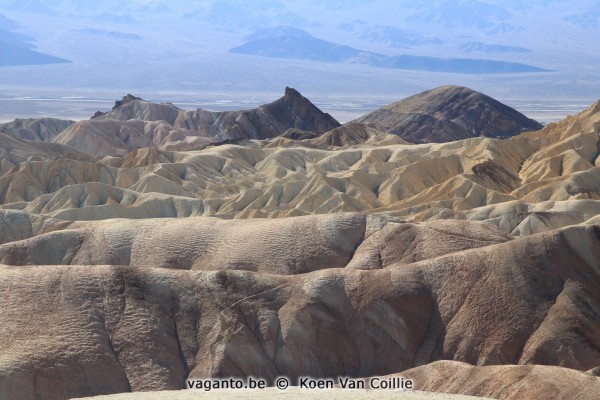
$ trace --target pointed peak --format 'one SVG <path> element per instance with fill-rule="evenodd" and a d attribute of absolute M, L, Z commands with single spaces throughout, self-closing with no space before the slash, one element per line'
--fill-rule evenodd
<path fill-rule="evenodd" d="M 296 89 L 292 88 L 286 86 L 285 91 L 285 97 L 303 97 Z"/>
<path fill-rule="evenodd" d="M 115 102 L 115 107 L 114 105 L 113 110 L 116 109 L 125 104 L 134 101 L 145 101 L 142 99 L 143 98 L 137 97 L 131 94 L 128 94 L 121 99 L 123 100 L 119 100 Z"/>

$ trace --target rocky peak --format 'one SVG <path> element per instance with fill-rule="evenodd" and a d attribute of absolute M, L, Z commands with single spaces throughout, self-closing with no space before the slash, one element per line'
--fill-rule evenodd
<path fill-rule="evenodd" d="M 528 118 L 516 110 L 484 94 L 462 86 L 442 86 L 388 105 L 356 120 L 358 122 L 373 124 L 377 128 L 397 135 L 413 143 L 436 142 L 447 142 L 480 136 L 505 138 L 519 134 L 524 131 L 541 129 L 542 125 L 536 121 Z"/>
<path fill-rule="evenodd" d="M 274 102 L 260 107 L 266 112 L 285 125 L 285 130 L 292 128 L 314 132 L 321 134 L 340 126 L 339 122 L 335 120 L 332 116 L 322 111 L 309 100 L 303 96 L 296 90 L 286 86 L 284 96 Z M 283 130 L 277 134 L 283 133 Z"/>
<path fill-rule="evenodd" d="M 284 96 L 287 97 L 292 97 L 303 98 L 303 97 L 296 89 L 292 88 L 286 86 Z"/>
<path fill-rule="evenodd" d="M 117 100 L 113 109 L 114 110 L 127 103 L 134 101 L 143 101 L 143 99 L 135 96 L 131 94 L 128 94 L 121 99 L 123 100 Z"/>

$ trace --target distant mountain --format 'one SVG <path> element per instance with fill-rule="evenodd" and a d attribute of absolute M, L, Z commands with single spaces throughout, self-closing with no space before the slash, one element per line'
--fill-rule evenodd
<path fill-rule="evenodd" d="M 400 55 L 400 56 L 390 57 L 383 62 L 376 66 L 391 68 L 437 72 L 448 72 L 453 73 L 476 74 L 511 73 L 548 72 L 548 70 L 525 64 L 519 63 L 480 59 L 457 58 L 449 59 L 421 56 Z"/>
<path fill-rule="evenodd" d="M 407 20 L 413 23 L 418 23 L 423 25 L 438 26 L 449 28 L 463 28 L 490 29 L 501 23 L 511 19 L 512 13 L 504 7 L 476 0 L 465 0 L 459 1 L 447 0 L 445 1 L 437 2 L 422 11 L 408 17 Z"/>
<path fill-rule="evenodd" d="M 0 14 L 0 29 L 11 30 L 13 30 L 19 28 L 19 24 L 15 21 L 4 16 L 5 15 Z"/>
<path fill-rule="evenodd" d="M 360 33 L 360 38 L 369 40 L 369 41 L 388 44 L 392 47 L 403 47 L 425 45 L 440 45 L 444 43 L 439 37 L 422 35 L 412 31 L 401 29 L 391 26 L 381 26 L 377 25 Z"/>
<path fill-rule="evenodd" d="M 269 57 L 331 62 L 365 64 L 378 67 L 398 69 L 475 74 L 508 73 L 543 72 L 548 70 L 525 64 L 481 59 L 465 59 L 461 58 L 451 59 L 408 55 L 390 56 L 361 50 L 316 38 L 305 31 L 290 27 L 281 27 L 262 29 L 246 37 L 247 42 L 230 50 L 231 53 L 253 55 Z"/>
<path fill-rule="evenodd" d="M 70 61 L 35 51 L 34 39 L 32 37 L 12 31 L 20 26 L 14 21 L 0 14 L 0 67 L 12 66 L 29 65 L 49 64 L 58 63 L 68 63 Z"/>
<path fill-rule="evenodd" d="M 48 16 L 54 16 L 58 14 L 53 10 L 42 3 L 36 0 L 16 0 L 4 6 L 11 11 L 16 11 L 28 13 L 38 14 L 42 14 Z"/>
<path fill-rule="evenodd" d="M 142 37 L 136 34 L 123 32 L 87 28 L 83 29 L 76 30 L 76 32 L 93 35 L 100 36 L 117 39 L 126 40 L 142 40 Z"/>
<path fill-rule="evenodd" d="M 491 53 L 499 54 L 510 53 L 521 53 L 532 52 L 532 50 L 523 47 L 515 46 L 511 46 L 492 44 L 487 44 L 480 42 L 469 42 L 459 46 L 459 49 L 468 52 Z"/>
<path fill-rule="evenodd" d="M 268 57 L 280 58 L 303 59 L 317 61 L 340 62 L 351 62 L 362 56 L 369 60 L 380 56 L 374 53 L 363 51 L 347 46 L 342 45 L 316 38 L 303 30 L 285 26 L 259 30 L 245 38 L 248 42 L 229 51 L 232 53 L 258 55 Z"/>
<path fill-rule="evenodd" d="M 135 12 L 143 14 L 152 14 L 154 15 L 167 13 L 171 11 L 169 5 L 162 3 L 156 2 L 152 2 L 147 4 L 140 4 L 136 7 L 134 9 Z M 113 7 L 116 9 L 121 8 L 123 3 L 119 2 Z"/>
<path fill-rule="evenodd" d="M 21 47 L 28 48 L 34 48 L 35 46 L 33 45 L 34 39 L 29 36 L 15 32 L 2 28 L 0 28 L 0 43 L 17 45 Z"/>
<path fill-rule="evenodd" d="M 319 26 L 320 24 L 286 9 L 286 5 L 276 0 L 260 0 L 260 2 L 243 1 L 229 1 L 219 0 L 212 3 L 206 3 L 203 8 L 193 11 L 184 14 L 184 18 L 203 21 L 220 28 L 228 30 L 245 29 L 255 29 L 272 25 L 290 25 L 301 27 Z"/>
<path fill-rule="evenodd" d="M 212 24 L 219 25 L 224 28 L 244 28 L 268 25 L 268 21 L 264 13 L 267 10 L 258 8 L 246 7 L 242 4 L 225 1 L 217 1 L 212 4 L 208 5 L 201 9 L 184 14 L 184 18 L 191 19 L 198 19 Z"/>
<path fill-rule="evenodd" d="M 325 6 L 329 10 L 336 11 L 345 10 L 349 10 L 357 8 L 365 5 L 365 3 L 369 3 L 368 1 L 360 0 L 331 0 L 326 2 L 322 2 L 318 0 L 313 0 L 312 3 L 317 5 L 321 5 Z"/>
<path fill-rule="evenodd" d="M 126 14 L 125 15 L 108 13 L 101 13 L 103 14 L 96 15 L 93 19 L 94 21 L 103 23 L 120 24 L 136 24 L 139 22 L 133 16 Z"/>
<path fill-rule="evenodd" d="M 3 54 L 0 58 L 0 67 L 12 66 L 35 65 L 61 63 L 69 63 L 70 61 L 35 51 L 30 49 L 30 45 L 25 43 L 21 44 L 8 43 L 0 42 L 0 54 Z"/>
<path fill-rule="evenodd" d="M 521 26 L 507 23 L 502 23 L 486 31 L 486 35 L 491 36 L 501 35 L 509 33 L 520 33 L 525 31 L 525 28 Z"/>
<path fill-rule="evenodd" d="M 542 125 L 492 98 L 468 88 L 457 86 L 443 86 L 416 95 L 374 111 L 356 120 L 355 122 L 371 124 L 378 129 L 395 134 L 413 143 L 446 142 L 480 136 L 505 138 L 516 135 L 524 131 L 541 129 Z"/>
<path fill-rule="evenodd" d="M 380 43 L 385 44 L 391 47 L 400 48 L 406 48 L 414 46 L 427 45 L 442 45 L 444 41 L 437 37 L 429 35 L 424 35 L 409 29 L 403 29 L 393 26 L 372 25 L 362 20 L 356 20 L 348 23 L 343 23 L 338 26 L 341 29 L 348 32 L 353 32 L 357 34 L 359 38 L 375 43 Z"/>
<path fill-rule="evenodd" d="M 600 29 L 600 6 L 596 5 L 595 7 L 584 12 L 576 14 L 570 14 L 563 17 L 563 20 L 584 29 L 596 30 Z"/>

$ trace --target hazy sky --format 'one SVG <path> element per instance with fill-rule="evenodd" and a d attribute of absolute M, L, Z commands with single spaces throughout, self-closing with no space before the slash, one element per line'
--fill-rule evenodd
<path fill-rule="evenodd" d="M 600 3 L 593 1 L 562 1 L 546 0 L 522 1 L 289 1 L 265 0 L 231 1 L 182 1 L 0 0 L 0 44 L 4 61 L 16 63 L 32 51 L 64 60 L 70 63 L 0 67 L 0 120 L 14 114 L 43 113 L 87 115 L 90 110 L 130 92 L 155 100 L 171 100 L 187 107 L 232 108 L 256 105 L 280 96 L 285 86 L 294 86 L 321 106 L 339 114 L 353 114 L 443 84 L 459 84 L 468 86 L 535 113 L 560 115 L 600 98 L 599 72 L 600 48 L 597 44 L 600 24 Z M 462 58 L 535 66 L 552 72 L 480 75 L 382 68 L 403 55 L 433 57 L 445 59 Z M 300 43 L 287 35 L 273 36 L 252 44 L 253 54 L 233 54 L 228 50 L 246 44 L 256 31 L 285 25 L 301 30 L 314 39 Z M 347 46 L 358 53 L 339 52 L 334 45 Z"/>

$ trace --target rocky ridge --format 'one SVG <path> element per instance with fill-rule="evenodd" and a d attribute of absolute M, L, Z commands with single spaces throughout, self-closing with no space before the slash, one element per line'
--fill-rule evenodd
<path fill-rule="evenodd" d="M 483 94 L 467 88 L 458 86 L 443 86 L 410 97 L 384 107 L 357 119 L 356 122 L 373 124 L 378 129 L 398 135 L 409 142 L 416 143 L 446 142 L 481 136 L 506 138 L 527 131 L 539 130 L 543 126 L 511 108 Z"/>
<path fill-rule="evenodd" d="M 526 235 L 594 220 L 600 209 L 599 160 L 598 156 L 600 111 L 597 104 L 578 115 L 547 126 L 536 132 L 524 133 L 510 139 L 476 138 L 449 143 L 412 145 L 393 135 L 385 134 L 367 125 L 348 124 L 319 136 L 298 140 L 283 136 L 265 140 L 245 140 L 216 144 L 199 151 L 162 151 L 155 148 L 137 149 L 124 156 L 87 159 L 76 152 L 58 159 L 42 158 L 7 164 L 5 176 L 0 177 L 0 207 L 66 220 L 90 220 L 127 217 L 132 218 L 214 216 L 226 218 L 281 217 L 340 212 L 358 212 L 381 213 L 414 222 L 450 218 L 486 221 L 513 235 Z"/>
<path fill-rule="evenodd" d="M 474 365 L 522 364 L 545 364 L 585 371 L 597 367 L 599 342 L 595 333 L 599 328 L 600 294 L 600 231 L 598 226 L 581 226 L 512 239 L 483 223 L 465 222 L 416 227 L 352 214 L 265 221 L 263 227 L 224 220 L 247 245 L 229 235 L 189 230 L 208 228 L 214 221 L 189 221 L 185 229 L 176 226 L 179 221 L 146 221 L 147 227 L 115 221 L 96 232 L 69 226 L 36 237 L 2 245 L 3 262 L 15 265 L 1 267 L 3 308 L 0 331 L 5 349 L 0 367 L 0 394 L 8 398 L 35 399 L 38 393 L 50 393 L 54 399 L 132 391 L 181 389 L 186 378 L 253 376 L 271 379 L 282 374 L 293 379 L 307 375 L 318 377 L 388 375 L 448 358 Z M 426 390 L 456 390 L 433 379 L 422 385 Z M 311 237 L 322 228 L 322 236 L 297 244 L 297 237 Z M 160 243 L 147 233 L 161 231 Z M 181 269 L 195 254 L 199 256 L 188 268 Z M 64 265 L 43 266 L 44 259 Z M 288 222 L 290 235 L 279 232 Z M 110 266 L 80 264 L 84 262 L 114 264 Z M 313 251 L 294 250 L 299 244 Z M 599 379 L 587 374 L 590 384 Z M 347 259 L 334 257 L 346 251 Z M 432 243 L 441 248 L 431 253 Z M 193 245 L 206 242 L 206 249 Z M 27 316 L 37 315 L 35 323 Z"/>
<path fill-rule="evenodd" d="M 169 103 L 152 103 L 129 94 L 116 103 L 112 110 L 106 113 L 98 112 L 89 120 L 75 122 L 50 119 L 28 120 L 18 120 L 0 126 L 0 133 L 5 133 L 19 139 L 54 143 L 68 146 L 95 157 L 114 156 L 123 156 L 133 150 L 143 148 L 156 148 L 169 151 L 196 150 L 228 140 L 251 139 L 266 139 L 278 136 L 289 129 L 305 130 L 321 134 L 339 126 L 338 122 L 328 114 L 322 112 L 296 90 L 291 88 L 286 88 L 284 96 L 273 102 L 251 110 L 213 112 L 200 109 L 193 111 L 185 111 Z"/>
<path fill-rule="evenodd" d="M 209 117 L 128 96 L 112 110 L 85 123 L 91 133 L 80 135 L 77 122 L 59 133 L 56 123 L 12 123 L 12 133 L 0 134 L 0 300 L 0 398 L 61 399 L 117 393 L 182 389 L 186 378 L 237 377 L 358 377 L 400 375 L 415 378 L 416 389 L 503 399 L 594 398 L 598 387 L 600 308 L 600 101 L 576 116 L 506 139 L 477 137 L 446 143 L 413 144 L 370 123 L 352 123 L 328 128 L 329 118 L 311 108 L 296 91 L 288 89 L 282 99 L 254 110 L 220 114 L 210 127 L 234 133 L 232 138 L 200 136 L 192 122 Z M 178 124 L 190 115 L 189 139 L 175 139 Z M 259 139 L 248 132 L 262 124 L 270 126 Z"/>

